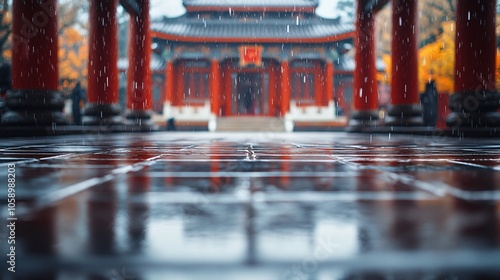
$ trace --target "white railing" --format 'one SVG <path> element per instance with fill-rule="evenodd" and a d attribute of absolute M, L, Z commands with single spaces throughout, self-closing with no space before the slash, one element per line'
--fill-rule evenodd
<path fill-rule="evenodd" d="M 298 106 L 296 101 L 291 101 L 290 106 L 290 110 L 288 114 L 287 112 L 286 118 L 292 121 L 302 121 L 307 122 L 312 121 L 310 122 L 319 121 L 331 121 L 336 120 L 336 108 L 333 100 L 329 102 L 328 106 Z"/>

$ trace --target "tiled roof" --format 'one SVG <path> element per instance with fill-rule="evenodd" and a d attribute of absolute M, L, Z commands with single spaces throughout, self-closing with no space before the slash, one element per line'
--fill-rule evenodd
<path fill-rule="evenodd" d="M 241 7 L 257 7 L 255 6 L 264 7 L 288 7 L 292 6 L 301 7 L 314 7 L 318 6 L 318 0 L 184 0 L 184 6 L 193 6 L 197 7 L 208 6 L 218 6 Z"/>
<path fill-rule="evenodd" d="M 214 42 L 237 42 L 241 41 L 256 42 L 312 42 L 318 40 L 335 40 L 337 36 L 349 34 L 354 31 L 354 25 L 351 23 L 346 24 L 331 20 L 315 17 L 308 19 L 284 18 L 285 19 L 273 18 L 258 20 L 253 19 L 245 21 L 241 19 L 230 19 L 212 20 L 189 18 L 184 16 L 179 18 L 171 19 L 159 22 L 153 23 L 151 29 L 158 37 L 166 39 L 181 41 L 194 41 L 199 42 L 204 40 Z"/>

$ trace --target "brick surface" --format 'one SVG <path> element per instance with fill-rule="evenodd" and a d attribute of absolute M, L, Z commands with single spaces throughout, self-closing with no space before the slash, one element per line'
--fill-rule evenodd
<path fill-rule="evenodd" d="M 0 145 L 0 179 L 6 182 L 7 164 L 16 163 L 16 227 L 18 271 L 15 279 L 361 279 L 471 279 L 500 277 L 500 145 L 496 139 L 470 140 L 450 138 L 332 133 L 296 133 L 292 134 L 252 133 L 240 134 L 186 133 L 91 135 L 28 139 L 4 139 Z M 7 219 L 7 203 L 2 199 L 2 218 Z M 1 196 L 7 198 L 6 188 L 1 188 Z M 13 277 L 4 270 L 3 276 Z"/>

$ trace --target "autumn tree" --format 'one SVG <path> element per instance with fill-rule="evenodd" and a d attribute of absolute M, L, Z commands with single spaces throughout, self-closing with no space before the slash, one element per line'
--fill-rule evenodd
<path fill-rule="evenodd" d="M 419 50 L 419 91 L 423 92 L 427 83 L 432 80 L 436 81 L 438 91 L 451 93 L 454 89 L 454 66 L 455 44 L 455 21 L 449 21 L 443 23 L 441 27 L 442 33 L 438 35 L 434 42 L 426 45 Z"/>
<path fill-rule="evenodd" d="M 86 22 L 81 20 L 80 16 L 88 4 L 86 0 L 59 0 L 59 16 L 58 20 L 59 46 L 59 74 L 61 85 L 61 89 L 67 96 L 77 81 L 81 82 L 83 87 L 86 87 L 87 75 L 88 47 L 88 43 L 84 34 L 87 27 Z"/>
<path fill-rule="evenodd" d="M 85 8 L 88 3 L 84 0 L 60 0 L 58 7 L 58 32 L 61 36 L 67 28 L 74 26 L 80 26 L 85 27 L 85 22 L 82 22 L 79 15 Z M 6 0 L 0 0 L 0 63 L 4 60 L 10 60 L 11 54 L 11 46 L 12 20 L 10 8 L 11 8 L 9 4 L 12 1 Z"/>
<path fill-rule="evenodd" d="M 452 93 L 454 89 L 454 73 L 455 51 L 455 6 L 453 1 L 422 0 L 420 9 L 421 15 L 419 19 L 420 23 L 420 33 L 419 37 L 420 41 L 419 58 L 419 91 L 424 91 L 426 83 L 431 80 L 435 80 L 439 91 Z M 391 62 L 390 49 L 391 31 L 385 30 L 381 30 L 381 43 L 380 53 L 388 67 L 387 72 L 390 80 L 390 70 Z M 496 77 L 497 89 L 500 85 L 500 54 L 497 50 L 497 62 Z M 500 17 L 497 15 L 497 34 L 500 34 Z M 390 8 L 385 11 L 386 17 L 390 15 Z M 379 20 L 378 24 L 381 25 L 385 20 Z M 439 22 L 439 26 L 435 25 Z"/>
<path fill-rule="evenodd" d="M 72 27 L 76 27 L 76 26 L 81 28 L 86 29 L 86 22 L 81 20 L 82 19 L 78 16 L 86 9 L 88 5 L 88 1 L 82 0 L 59 0 L 58 21 L 58 31 L 59 35 L 62 35 L 66 29 Z"/>
<path fill-rule="evenodd" d="M 455 20 L 455 0 L 421 0 L 419 3 L 420 18 L 419 19 L 419 27 L 420 47 L 424 46 L 437 40 L 438 36 L 442 34 L 443 30 L 442 29 L 443 23 Z"/>
<path fill-rule="evenodd" d="M 64 30 L 59 39 L 59 74 L 61 82 L 62 91 L 69 91 L 74 85 L 75 81 L 81 81 L 84 87 L 87 79 L 88 43 L 85 37 L 74 27 L 69 27 Z"/>
<path fill-rule="evenodd" d="M 6 49 L 9 38 L 12 30 L 11 29 L 11 18 L 9 8 L 9 4 L 8 0 L 2 0 L 0 3 L 0 63 L 4 63 L 3 62 L 5 58 L 4 50 Z"/>
<path fill-rule="evenodd" d="M 419 8 L 419 45 L 422 47 L 437 40 L 437 38 L 442 32 L 441 28 L 443 23 L 449 21 L 453 21 L 455 18 L 455 0 L 421 0 L 418 2 Z M 379 52 L 380 56 L 391 53 L 392 27 L 392 5 L 389 4 L 377 14 L 377 20 Z"/>

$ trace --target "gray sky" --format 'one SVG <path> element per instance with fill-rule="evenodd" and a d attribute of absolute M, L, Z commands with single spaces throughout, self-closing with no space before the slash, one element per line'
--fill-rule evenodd
<path fill-rule="evenodd" d="M 152 17 L 166 16 L 173 17 L 179 16 L 184 13 L 184 9 L 182 5 L 182 0 L 152 0 L 152 6 L 151 13 Z M 317 14 L 323 17 L 331 18 L 338 16 L 334 13 L 337 0 L 319 0 L 320 4 L 317 11 Z"/>

